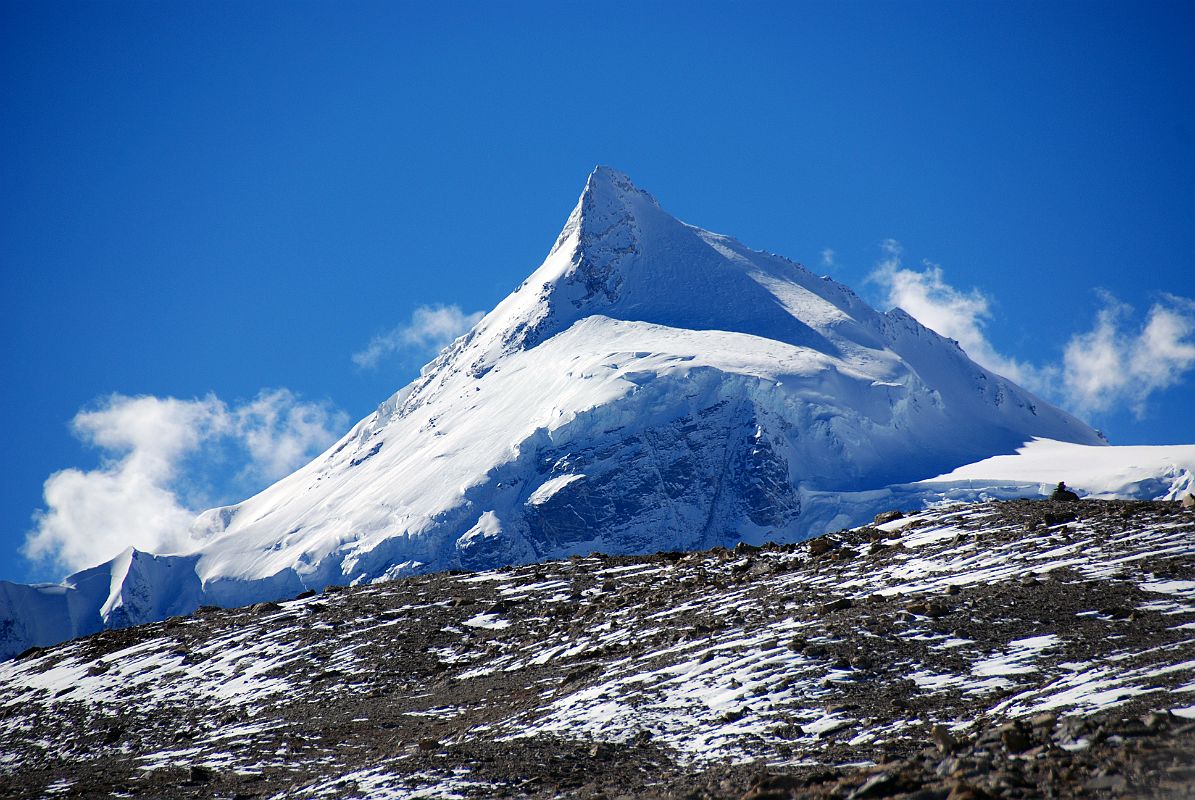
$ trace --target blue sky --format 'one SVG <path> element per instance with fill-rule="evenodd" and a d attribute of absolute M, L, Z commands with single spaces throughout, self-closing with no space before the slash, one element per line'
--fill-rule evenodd
<path fill-rule="evenodd" d="M 17 3 L 0 3 L 0 432 L 6 476 L 0 487 L 0 579 L 55 579 L 97 551 L 69 536 L 93 536 L 112 546 L 138 532 L 118 512 L 148 503 L 165 516 L 239 498 L 287 470 L 408 381 L 446 333 L 504 297 L 542 260 L 595 163 L 621 168 L 679 218 L 800 261 L 851 285 L 874 304 L 917 303 L 971 350 L 976 347 L 1122 443 L 1195 443 L 1190 250 L 1195 224 L 1195 5 L 1178 3 L 786 3 L 781 4 Z M 19 552 L 39 508 L 60 532 L 33 562 Z M 63 469 L 52 502 L 43 497 L 43 482 Z M 84 534 L 93 502 L 100 529 Z"/>

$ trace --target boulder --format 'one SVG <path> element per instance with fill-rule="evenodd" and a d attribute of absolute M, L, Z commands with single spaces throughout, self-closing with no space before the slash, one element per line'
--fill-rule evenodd
<path fill-rule="evenodd" d="M 1049 499 L 1056 502 L 1078 502 L 1080 499 L 1076 493 L 1068 488 L 1064 482 L 1059 482 Z"/>

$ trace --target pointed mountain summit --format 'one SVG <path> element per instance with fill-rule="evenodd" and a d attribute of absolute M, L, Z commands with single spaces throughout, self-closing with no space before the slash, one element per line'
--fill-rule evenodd
<path fill-rule="evenodd" d="M 139 623 L 201 604 L 236 605 L 293 595 L 306 588 L 374 581 L 447 568 L 477 569 L 596 552 L 639 553 L 802 538 L 864 520 L 891 502 L 894 489 L 1015 448 L 1036 437 L 1087 445 L 1103 444 L 1090 427 L 971 361 L 956 343 L 934 333 L 900 310 L 879 314 L 846 287 L 787 260 L 676 220 L 623 174 L 598 166 L 542 265 L 468 333 L 449 345 L 422 373 L 311 463 L 241 504 L 203 513 L 193 526 L 198 546 L 188 554 L 155 557 L 134 553 L 92 571 L 109 576 L 52 587 L 0 586 L 0 654 L 62 639 L 106 625 Z"/>
<path fill-rule="evenodd" d="M 867 307 L 845 287 L 822 280 L 789 260 L 750 250 L 737 241 L 684 224 L 662 210 L 653 196 L 635 186 L 625 174 L 600 166 L 591 175 L 580 198 L 544 264 L 476 328 L 477 335 L 497 338 L 501 344 L 485 349 L 488 357 L 477 366 L 488 367 L 494 358 L 541 343 L 582 318 L 598 314 L 615 319 L 650 323 L 691 330 L 718 330 L 752 334 L 792 344 L 824 349 L 831 346 L 809 324 Z M 881 345 L 873 336 L 854 330 L 870 345 Z"/>

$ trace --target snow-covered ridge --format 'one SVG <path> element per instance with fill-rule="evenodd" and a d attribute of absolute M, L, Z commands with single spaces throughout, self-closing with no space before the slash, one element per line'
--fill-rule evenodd
<path fill-rule="evenodd" d="M 116 562 L 95 568 L 109 580 L 69 578 L 66 588 L 0 585 L 0 656 L 108 626 L 144 622 L 205 603 L 229 606 L 292 595 L 306 588 L 375 581 L 446 568 L 481 569 L 591 552 L 638 553 L 770 540 L 792 541 L 865 519 L 890 485 L 902 487 L 1017 448 L 1035 437 L 1095 447 L 1104 443 L 1089 426 L 970 361 L 960 348 L 899 311 L 877 313 L 848 288 L 790 261 L 676 220 L 620 172 L 598 167 L 543 264 L 514 292 L 327 452 L 250 500 L 200 515 L 194 529 L 203 542 L 193 553 L 175 556 L 131 555 L 137 569 L 125 570 Z"/>

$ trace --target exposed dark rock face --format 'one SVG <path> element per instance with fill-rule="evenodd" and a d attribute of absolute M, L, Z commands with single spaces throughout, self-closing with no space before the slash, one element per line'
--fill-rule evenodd
<path fill-rule="evenodd" d="M 908 514 L 800 544 L 636 557 L 591 557 L 481 573 L 441 573 L 232 610 L 204 609 L 192 617 L 103 633 L 0 663 L 0 797 L 284 797 L 341 798 L 434 796 L 768 798 L 1192 797 L 1195 766 L 1195 515 L 1175 503 L 1014 501 Z"/>

